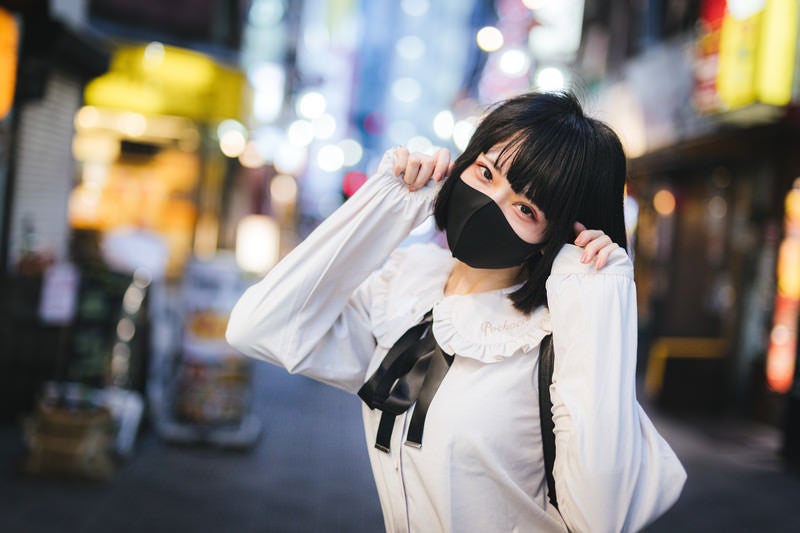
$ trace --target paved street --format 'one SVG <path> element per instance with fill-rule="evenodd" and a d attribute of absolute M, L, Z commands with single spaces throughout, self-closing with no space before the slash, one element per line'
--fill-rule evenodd
<path fill-rule="evenodd" d="M 382 523 L 364 446 L 357 400 L 345 394 L 261 363 L 256 374 L 259 391 L 256 402 L 266 430 L 255 448 L 249 452 L 234 452 L 205 447 L 166 446 L 150 432 L 144 435 L 132 460 L 121 467 L 110 483 L 86 483 L 22 478 L 15 473 L 15 464 L 23 451 L 16 428 L 0 429 L 0 512 L 4 531 L 27 533 L 62 531 L 79 533 L 120 532 L 381 532 Z M 701 420 L 688 424 L 658 415 L 656 421 L 682 458 L 689 473 L 689 482 L 680 503 L 648 532 L 749 532 L 800 531 L 800 478 L 785 473 L 776 454 L 780 437 L 774 429 L 719 421 Z"/>

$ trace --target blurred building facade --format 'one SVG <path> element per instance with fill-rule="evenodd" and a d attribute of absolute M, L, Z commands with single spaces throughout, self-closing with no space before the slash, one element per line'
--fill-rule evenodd
<path fill-rule="evenodd" d="M 30 302 L 23 321 L 38 341 L 26 340 L 6 321 L 4 342 L 3 374 L 31 376 L 14 391 L 7 418 L 32 405 L 37 387 L 57 371 L 52 353 L 63 349 L 64 324 L 42 325 L 39 307 L 43 274 L 50 265 L 101 260 L 112 269 L 135 270 L 132 264 L 162 271 L 165 287 L 179 287 L 193 264 L 218 260 L 248 279 L 263 272 L 357 188 L 388 147 L 404 143 L 410 150 L 463 149 L 486 105 L 522 91 L 572 89 L 584 101 L 588 112 L 609 122 L 621 136 L 629 158 L 628 223 L 637 276 L 641 330 L 641 367 L 646 394 L 669 409 L 747 415 L 791 428 L 793 408 L 800 273 L 797 229 L 799 160 L 794 150 L 798 134 L 797 2 L 793 0 L 648 0 L 640 3 L 605 0 L 470 0 L 459 2 L 428 0 L 184 0 L 167 4 L 153 0 L 2 1 L 3 66 L 15 65 L 15 90 L 0 124 L 0 167 L 2 203 L 0 265 L 10 286 L 21 287 L 17 300 Z M 136 237 L 137 248 L 108 246 L 125 238 Z M 152 336 L 179 344 L 176 332 L 160 331 Z M 31 369 L 27 353 L 39 350 L 41 365 Z M 429 238 L 430 225 L 419 229 L 416 238 Z M 208 330 L 220 329 L 203 314 Z"/>
<path fill-rule="evenodd" d="M 649 1 L 633 5 L 606 1 L 587 1 L 581 59 L 576 63 L 605 117 L 621 135 L 629 157 L 629 193 L 637 200 L 638 214 L 634 249 L 639 297 L 645 391 L 664 405 L 687 412 L 738 413 L 785 427 L 787 434 L 796 431 L 796 377 L 797 285 L 800 274 L 796 257 L 796 179 L 800 172 L 800 161 L 796 155 L 798 83 L 797 45 L 798 5 L 794 1 L 738 2 L 734 0 L 705 0 L 697 2 Z M 787 440 L 787 455 L 798 443 Z"/>

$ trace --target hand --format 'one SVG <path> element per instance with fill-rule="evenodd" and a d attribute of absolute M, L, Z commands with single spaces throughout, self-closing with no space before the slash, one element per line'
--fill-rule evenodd
<path fill-rule="evenodd" d="M 584 252 L 581 258 L 581 263 L 589 263 L 595 260 L 595 269 L 599 270 L 606 264 L 610 255 L 619 245 L 611 240 L 602 230 L 588 230 L 581 222 L 575 222 L 574 227 L 577 237 L 574 241 L 576 245 L 584 248 Z"/>
<path fill-rule="evenodd" d="M 432 179 L 437 183 L 445 178 L 452 170 L 453 166 L 450 162 L 450 152 L 444 148 L 439 149 L 433 156 L 415 152 L 410 154 L 407 148 L 399 147 L 394 150 L 395 154 L 394 176 L 401 176 L 403 180 L 408 186 L 410 191 L 415 191 L 423 187 Z"/>

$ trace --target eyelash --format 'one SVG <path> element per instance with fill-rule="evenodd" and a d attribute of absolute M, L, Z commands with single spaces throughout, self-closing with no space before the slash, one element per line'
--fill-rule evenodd
<path fill-rule="evenodd" d="M 520 203 L 519 208 L 521 213 L 525 216 L 533 220 L 535 220 L 535 214 L 533 210 L 528 206 Z"/>
<path fill-rule="evenodd" d="M 523 216 L 535 221 L 537 217 L 534 210 L 528 206 L 524 204 L 520 204 L 518 207 Z M 479 164 L 480 174 L 483 179 L 487 181 L 493 181 L 493 176 L 491 170 L 486 166 Z"/>

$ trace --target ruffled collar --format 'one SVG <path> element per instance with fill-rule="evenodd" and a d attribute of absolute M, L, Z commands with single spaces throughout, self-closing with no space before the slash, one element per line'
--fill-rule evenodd
<path fill-rule="evenodd" d="M 520 286 L 516 285 L 505 289 L 462 295 L 452 295 L 444 297 L 433 306 L 433 333 L 439 344 L 445 352 L 475 359 L 485 363 L 497 362 L 516 355 L 529 352 L 537 347 L 544 336 L 551 331 L 549 313 L 547 309 L 541 306 L 528 316 L 515 309 L 508 295 Z"/>
<path fill-rule="evenodd" d="M 419 322 L 428 310 L 433 309 L 433 334 L 445 352 L 489 363 L 496 362 L 535 349 L 545 335 L 551 331 L 549 313 L 543 306 L 527 316 L 515 309 L 508 295 L 518 289 L 521 284 L 501 289 L 471 294 L 444 296 L 444 287 L 455 262 L 448 250 L 429 243 L 415 245 L 396 251 L 381 273 L 380 278 L 373 286 L 373 296 L 382 303 L 373 308 L 373 332 L 380 343 L 388 348 L 410 327 Z"/>

